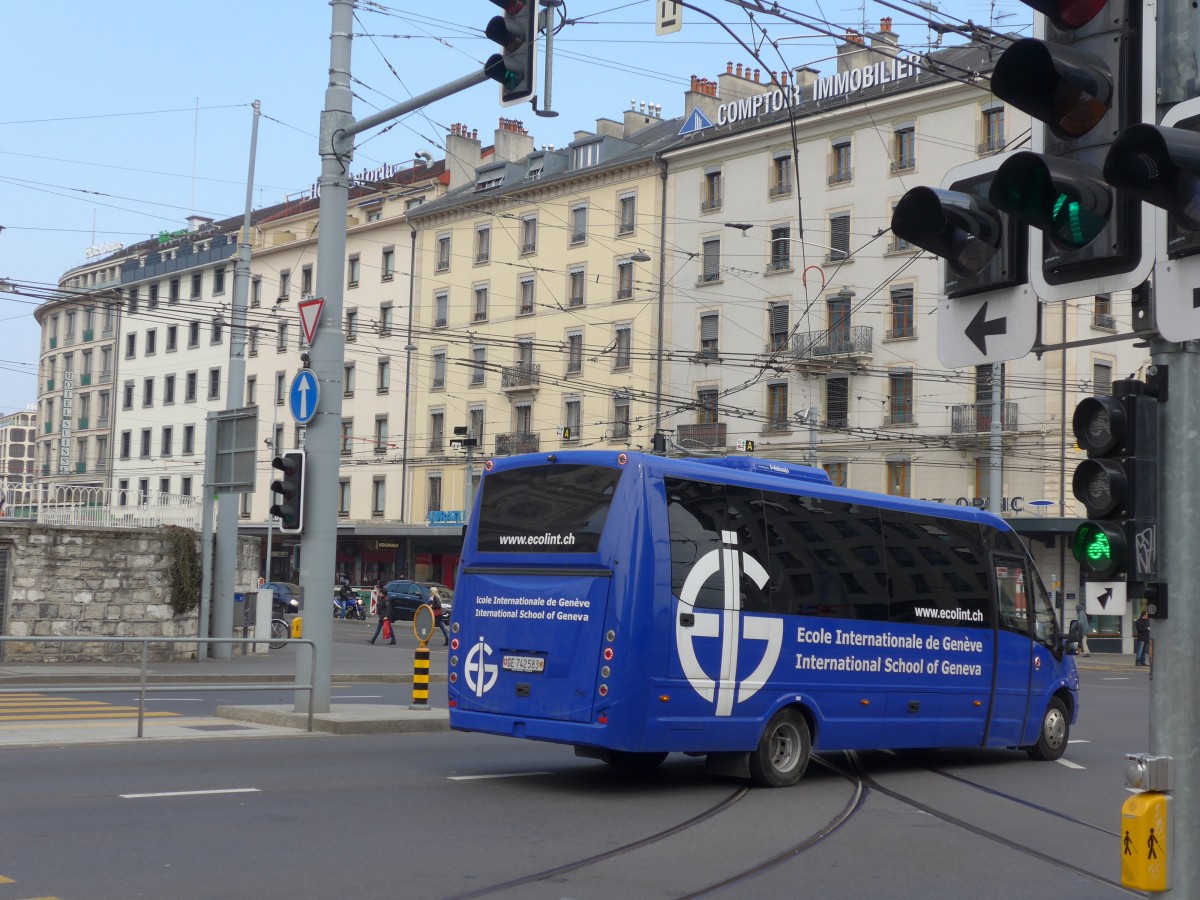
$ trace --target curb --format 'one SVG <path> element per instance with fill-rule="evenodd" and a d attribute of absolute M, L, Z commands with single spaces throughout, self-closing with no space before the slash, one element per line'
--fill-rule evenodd
<path fill-rule="evenodd" d="M 335 734 L 385 734 L 450 731 L 448 710 L 435 708 L 416 710 L 407 707 L 375 705 L 354 705 L 332 710 L 328 713 L 314 713 L 313 720 L 313 731 Z M 307 730 L 307 712 L 297 712 L 289 706 L 218 706 L 215 711 L 215 716 L 255 724 L 279 726 Z"/>

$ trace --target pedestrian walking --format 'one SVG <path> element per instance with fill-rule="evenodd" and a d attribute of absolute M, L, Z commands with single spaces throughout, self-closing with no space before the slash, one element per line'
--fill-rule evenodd
<path fill-rule="evenodd" d="M 1148 655 L 1150 643 L 1150 622 L 1148 612 L 1143 611 L 1134 624 L 1135 634 L 1134 648 L 1136 656 L 1135 666 L 1148 666 Z"/>
<path fill-rule="evenodd" d="M 397 645 L 395 633 L 391 626 L 390 605 L 382 583 L 378 581 L 373 592 L 375 597 L 377 620 L 377 628 L 369 643 L 374 644 L 381 634 L 386 638 L 390 638 L 390 645 Z"/>
<path fill-rule="evenodd" d="M 448 634 L 444 620 L 444 610 L 441 603 L 439 589 L 435 586 L 430 588 L 430 598 L 429 603 L 433 611 L 435 618 L 435 624 L 440 630 L 444 638 L 444 645 L 449 645 Z"/>
<path fill-rule="evenodd" d="M 1088 643 L 1089 619 L 1086 613 L 1085 604 L 1082 600 L 1077 604 L 1077 620 L 1079 624 L 1081 635 L 1079 647 L 1080 652 L 1086 657 L 1091 655 Z"/>

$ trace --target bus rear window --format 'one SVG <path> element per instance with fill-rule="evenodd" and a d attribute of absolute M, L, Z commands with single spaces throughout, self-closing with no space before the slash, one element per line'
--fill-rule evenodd
<path fill-rule="evenodd" d="M 547 465 L 522 468 L 488 475 L 483 480 L 479 517 L 477 549 L 481 552 L 519 553 L 588 553 L 597 551 L 605 522 L 622 470 L 593 466 L 569 465 Z"/>

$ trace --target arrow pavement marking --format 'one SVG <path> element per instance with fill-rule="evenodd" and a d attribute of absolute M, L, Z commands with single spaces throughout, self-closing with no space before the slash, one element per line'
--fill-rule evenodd
<path fill-rule="evenodd" d="M 988 301 L 984 301 L 976 314 L 965 330 L 965 335 L 978 349 L 982 353 L 986 355 L 986 336 L 991 335 L 1007 334 L 1007 317 L 1000 317 L 990 321 L 986 320 Z"/>

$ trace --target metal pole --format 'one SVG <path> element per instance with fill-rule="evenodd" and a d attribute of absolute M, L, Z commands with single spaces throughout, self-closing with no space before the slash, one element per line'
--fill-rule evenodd
<path fill-rule="evenodd" d="M 666 257 L 666 228 L 659 227 L 659 242 L 657 317 L 656 365 L 655 388 L 655 407 L 654 426 L 656 435 L 661 432 L 662 421 L 663 371 L 664 344 Z M 666 223 L 668 165 L 661 157 L 656 155 L 656 162 L 660 168 L 660 188 L 661 196 L 660 223 Z"/>
<path fill-rule="evenodd" d="M 535 113 L 542 117 L 555 117 L 559 114 L 552 109 L 552 78 L 553 56 L 553 43 L 555 28 L 555 17 L 558 7 L 562 5 L 562 0 L 540 0 L 543 9 L 545 40 L 545 51 L 543 107 L 538 110 L 535 103 Z"/>
<path fill-rule="evenodd" d="M 407 477 L 409 446 L 410 388 L 412 353 L 416 349 L 413 340 L 413 326 L 417 230 L 411 227 L 407 335 L 405 350 L 404 411 L 402 446 L 400 522 L 408 522 L 407 491 Z"/>
<path fill-rule="evenodd" d="M 325 612 L 334 583 L 339 477 L 338 441 L 342 408 L 342 382 L 344 361 L 343 294 L 349 178 L 353 149 L 348 130 L 353 126 L 350 74 L 354 0 L 331 0 L 332 20 L 328 85 L 320 125 L 319 150 L 321 161 L 317 265 L 317 292 L 326 302 L 309 350 L 309 365 L 320 387 L 316 413 L 305 431 L 306 462 L 304 530 L 301 537 L 301 582 L 306 603 L 305 632 L 318 648 L 332 648 L 332 618 Z M 316 712 L 329 712 L 331 688 L 330 653 L 315 652 L 309 659 L 298 655 L 298 680 L 313 683 L 312 704 Z M 307 707 L 302 692 L 295 692 L 295 712 L 304 712 Z"/>
<path fill-rule="evenodd" d="M 251 230 L 257 134 L 261 108 L 260 101 L 252 102 L 253 116 L 243 221 L 234 273 L 230 336 L 230 346 L 225 408 L 230 411 L 240 408 L 244 403 L 246 323 L 251 265 Z M 218 637 L 231 637 L 233 632 L 233 610 L 236 579 L 237 539 L 239 494 L 223 493 L 218 504 L 215 577 L 216 591 L 212 628 Z M 220 643 L 213 646 L 213 658 L 228 659 L 232 653 L 232 644 Z M 206 457 L 210 457 L 217 451 L 215 446 L 206 443 Z"/>
<path fill-rule="evenodd" d="M 1193 342 L 1169 345 L 1159 341 L 1152 345 L 1152 363 L 1168 366 L 1169 398 L 1160 408 L 1159 543 L 1160 577 L 1169 587 L 1168 618 L 1152 620 L 1153 676 L 1150 686 L 1150 753 L 1173 757 L 1175 769 L 1174 808 L 1174 887 L 1162 897 L 1200 899 L 1200 856 L 1189 850 L 1200 838 L 1200 717 L 1200 668 L 1195 651 L 1195 636 L 1200 633 L 1200 584 L 1195 577 L 1195 525 L 1200 515 L 1200 466 L 1195 465 L 1195 435 L 1200 426 L 1200 348 Z"/>
<path fill-rule="evenodd" d="M 198 631 L 198 636 L 201 640 L 197 647 L 197 661 L 207 658 L 211 647 L 207 642 L 210 632 L 209 623 L 211 606 L 213 557 L 213 537 L 212 484 L 214 477 L 214 467 L 212 455 L 206 452 L 205 457 L 202 496 L 201 550 L 202 577 Z M 209 418 L 206 422 L 206 447 L 215 446 L 215 419 Z"/>

